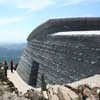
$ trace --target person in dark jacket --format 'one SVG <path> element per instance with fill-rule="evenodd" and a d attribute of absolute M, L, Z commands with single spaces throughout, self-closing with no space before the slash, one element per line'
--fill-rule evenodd
<path fill-rule="evenodd" d="M 11 68 L 11 72 L 13 72 L 13 60 L 11 60 L 10 64 Z"/>
<path fill-rule="evenodd" d="M 4 71 L 6 78 L 7 76 L 7 72 L 8 68 L 7 61 L 5 61 L 4 64 Z"/>

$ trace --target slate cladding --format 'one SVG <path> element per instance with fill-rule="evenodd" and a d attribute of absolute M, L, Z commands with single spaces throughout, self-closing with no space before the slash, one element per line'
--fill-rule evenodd
<path fill-rule="evenodd" d="M 67 18 L 63 19 L 53 19 L 49 20 L 45 23 L 41 25 L 34 30 L 32 31 L 27 40 L 28 40 L 27 46 L 26 47 L 24 51 L 18 66 L 17 72 L 25 82 L 35 87 L 39 87 L 41 84 L 41 75 L 44 74 L 45 76 L 46 83 L 55 84 L 55 83 L 60 84 L 64 84 L 78 80 L 95 74 L 100 73 L 100 35 L 87 35 L 67 36 L 69 35 L 63 36 L 51 36 L 51 34 L 59 32 L 76 31 L 92 31 L 96 30 L 100 31 L 100 18 Z"/>

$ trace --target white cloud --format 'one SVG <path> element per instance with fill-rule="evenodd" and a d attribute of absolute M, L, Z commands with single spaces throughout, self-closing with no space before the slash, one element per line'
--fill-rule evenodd
<path fill-rule="evenodd" d="M 100 0 L 0 0 L 0 4 L 5 5 L 13 6 L 13 7 L 25 9 L 29 9 L 33 11 L 37 11 L 48 7 L 51 6 L 56 7 L 59 6 L 57 7 L 61 6 L 76 5 L 80 4 L 81 3 L 87 3 L 88 4 L 89 3 L 100 2 Z"/>
<path fill-rule="evenodd" d="M 13 10 L 13 7 L 23 9 L 29 9 L 27 10 L 26 10 L 24 14 L 22 15 L 24 16 L 20 16 L 9 18 L 0 18 L 0 25 L 4 25 L 12 23 L 18 22 L 26 18 L 27 17 L 29 17 L 32 13 L 34 11 L 40 10 L 45 8 L 49 6 L 50 5 L 52 5 L 52 1 L 50 0 L 0 0 L 0 5 L 2 5 L 7 6 L 5 5 L 9 6 L 7 7 L 12 6 L 12 8 Z"/>
<path fill-rule="evenodd" d="M 17 8 L 30 9 L 34 11 L 40 10 L 44 8 L 48 7 L 48 6 L 53 4 L 52 0 L 0 0 L 0 4 L 7 5 L 5 4 L 9 5 L 14 6 Z"/>
<path fill-rule="evenodd" d="M 0 18 L 0 25 L 4 25 L 12 23 L 18 22 L 24 19 L 25 19 L 26 16 L 21 16 L 17 17 L 7 18 Z"/>
<path fill-rule="evenodd" d="M 43 9 L 51 5 L 62 6 L 62 5 L 65 6 L 72 5 L 76 5 L 82 3 L 89 3 L 100 2 L 100 0 L 0 0 L 0 4 L 6 5 L 10 5 L 17 8 L 30 9 L 33 11 L 35 11 Z"/>
<path fill-rule="evenodd" d="M 87 3 L 85 4 L 91 3 L 100 2 L 100 0 L 66 0 L 65 2 L 64 0 L 63 6 L 73 5 L 77 5 L 83 3 Z"/>
<path fill-rule="evenodd" d="M 39 10 L 45 8 L 53 3 L 52 2 L 51 0 L 42 0 L 44 1 L 40 0 L 29 0 L 31 1 L 27 0 L 22 1 L 24 0 L 21 1 L 23 2 L 18 2 L 20 3 L 16 6 L 19 8 L 25 8 L 32 9 L 34 11 Z"/>
<path fill-rule="evenodd" d="M 79 3 L 83 2 L 87 0 L 67 0 L 64 5 L 66 6 L 67 5 L 72 5 L 75 4 L 73 5 L 77 4 L 81 4 Z"/>
<path fill-rule="evenodd" d="M 0 18 L 0 25 L 3 25 L 17 22 L 23 20 L 27 17 L 29 17 L 32 13 L 34 11 L 40 10 L 45 8 L 51 5 L 54 7 L 55 7 L 59 6 L 57 7 L 72 5 L 79 4 L 84 2 L 88 2 L 86 3 L 91 2 L 100 2 L 100 0 L 54 0 L 56 1 L 50 0 L 0 0 L 0 5 L 4 5 L 13 6 L 12 9 L 13 9 L 13 7 L 19 8 L 22 9 L 29 9 L 25 11 L 24 16 L 20 16 L 9 18 Z M 84 16 L 89 16 L 89 14 L 88 14 Z"/>

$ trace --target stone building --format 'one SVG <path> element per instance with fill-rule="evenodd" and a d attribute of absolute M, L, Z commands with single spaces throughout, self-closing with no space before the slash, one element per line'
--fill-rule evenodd
<path fill-rule="evenodd" d="M 36 87 L 40 86 L 41 82 L 41 75 L 44 74 L 46 82 L 52 84 L 58 83 L 59 84 L 72 82 L 80 79 L 86 77 L 99 73 L 100 73 L 100 35 L 81 35 L 83 34 L 77 35 L 69 35 L 68 32 L 71 31 L 82 31 L 86 32 L 88 31 L 100 32 L 100 18 L 66 18 L 64 19 L 53 19 L 49 20 L 38 27 L 34 30 L 32 31 L 27 40 L 28 41 L 27 46 L 24 51 L 20 61 L 19 64 L 17 71 L 23 80 L 27 83 L 35 87 L 38 86 Z M 58 33 L 61 32 L 66 32 L 66 36 L 60 35 L 54 35 L 54 33 Z"/>

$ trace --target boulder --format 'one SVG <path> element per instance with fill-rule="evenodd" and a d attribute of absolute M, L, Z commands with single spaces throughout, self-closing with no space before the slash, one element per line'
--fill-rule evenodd
<path fill-rule="evenodd" d="M 49 86 L 48 89 L 48 96 L 49 100 L 78 100 L 79 96 L 74 92 L 66 87 L 65 87 L 62 85 L 55 85 L 53 86 Z"/>

